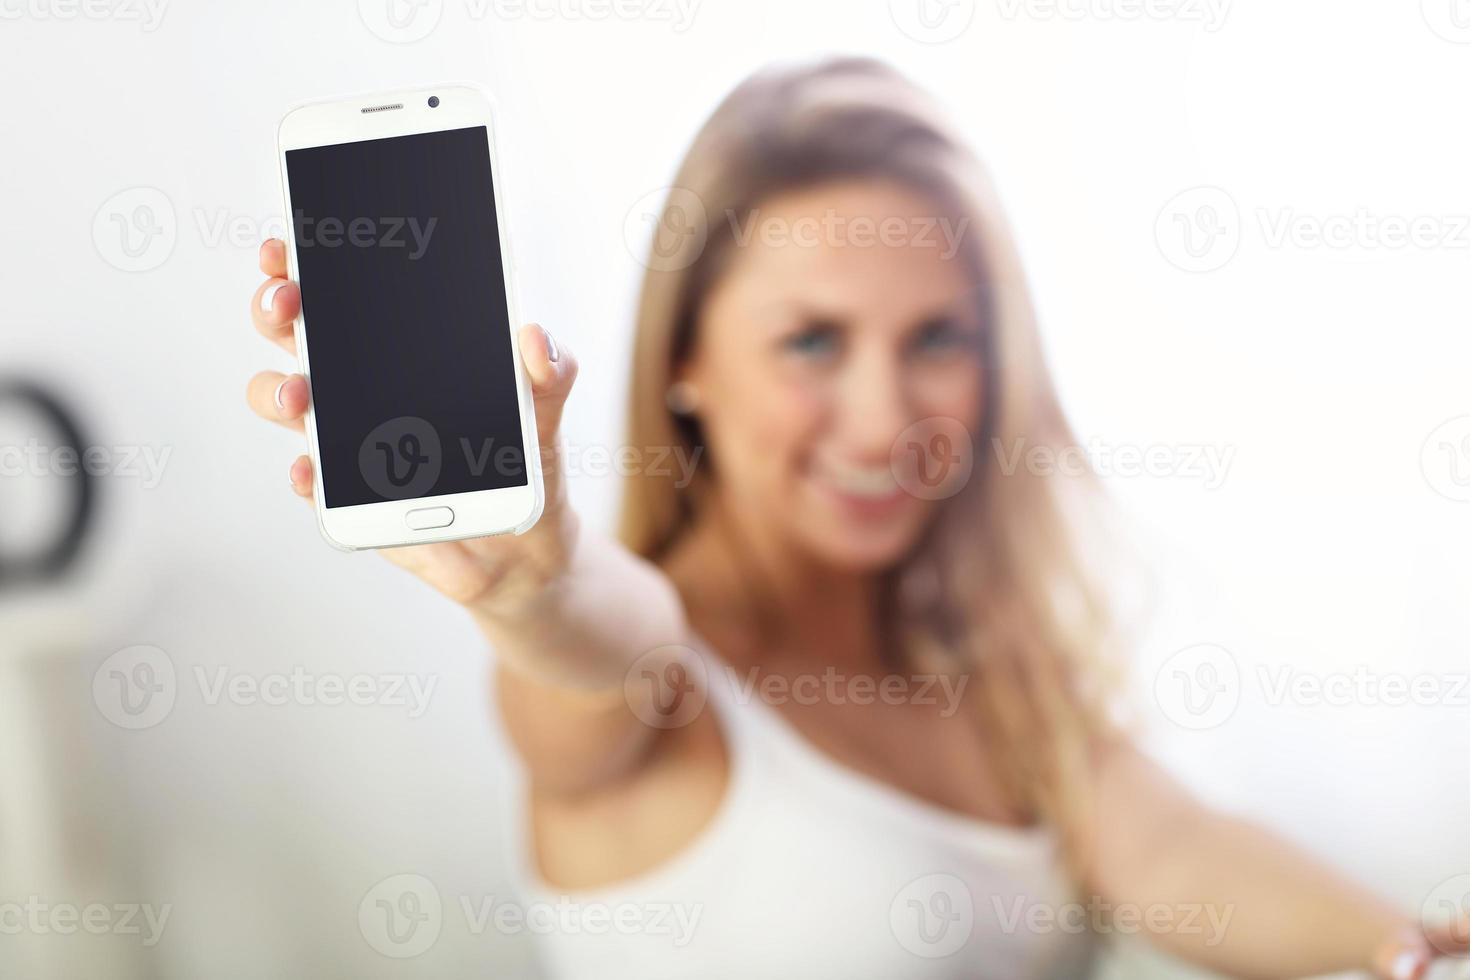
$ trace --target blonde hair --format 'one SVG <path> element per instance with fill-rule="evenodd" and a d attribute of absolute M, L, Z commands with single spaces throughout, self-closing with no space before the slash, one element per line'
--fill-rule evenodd
<path fill-rule="evenodd" d="M 949 663 L 968 672 L 982 708 L 980 718 L 1013 801 L 1060 829 L 1073 861 L 1081 863 L 1081 832 L 1087 823 L 1085 781 L 1090 750 L 1109 729 L 1099 653 L 1108 630 L 1107 605 L 1084 565 L 1073 504 L 1093 495 L 1094 482 L 1021 465 L 1004 472 L 989 447 L 1060 452 L 1074 443 L 1049 377 L 1019 256 L 987 175 L 949 130 L 920 91 L 895 71 L 869 59 L 840 59 L 809 66 L 766 70 L 741 83 L 720 105 L 692 143 L 661 216 L 638 307 L 629 421 L 630 445 L 701 448 L 697 423 L 670 410 L 664 399 L 679 363 L 691 348 L 702 303 L 732 252 L 733 237 L 721 217 L 741 217 L 778 192 L 854 177 L 894 181 L 924 195 L 945 213 L 970 219 L 959 254 L 986 325 L 982 364 L 985 411 L 973 435 L 975 469 L 966 487 L 942 504 L 920 547 L 886 583 L 892 632 L 908 662 Z M 626 482 L 619 533 L 629 549 L 657 562 L 691 524 L 706 484 L 677 485 L 671 476 L 639 474 Z"/>

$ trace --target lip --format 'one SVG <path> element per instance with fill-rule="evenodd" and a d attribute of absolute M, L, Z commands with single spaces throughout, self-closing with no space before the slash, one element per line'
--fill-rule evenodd
<path fill-rule="evenodd" d="M 882 495 L 858 494 L 843 490 L 819 473 L 813 473 L 808 478 L 822 496 L 832 501 L 846 518 L 865 523 L 874 523 L 891 519 L 903 510 L 912 498 L 901 486 L 895 485 L 892 491 Z"/>

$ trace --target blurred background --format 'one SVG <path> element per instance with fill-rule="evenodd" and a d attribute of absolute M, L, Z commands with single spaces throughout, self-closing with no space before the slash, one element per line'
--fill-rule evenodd
<path fill-rule="evenodd" d="M 1209 800 L 1259 819 L 1413 911 L 1470 894 L 1470 787 L 1463 778 L 1469 720 L 1470 342 L 1464 293 L 1470 266 L 1469 9 L 1462 0 L 1280 4 L 1266 0 L 392 0 L 208 4 L 195 0 L 0 0 L 0 93 L 8 141 L 0 160 L 0 271 L 0 903 L 42 925 L 0 916 L 0 977 L 535 977 L 532 935 L 478 927 L 461 904 L 513 900 L 502 838 L 512 767 L 487 701 L 489 653 L 465 616 L 378 557 L 333 552 L 285 480 L 299 440 L 252 418 L 242 396 L 254 370 L 291 367 L 248 323 L 259 241 L 283 230 L 274 127 L 289 106 L 307 99 L 457 79 L 485 83 L 501 105 L 500 150 L 523 309 L 577 349 L 584 369 L 568 412 L 567 441 L 586 454 L 571 493 L 591 523 L 609 526 L 618 479 L 600 455 L 619 440 L 633 305 L 649 223 L 692 132 L 732 84 L 769 61 L 859 52 L 889 60 L 937 93 L 995 173 L 1033 281 L 1050 355 L 1068 411 L 1153 573 L 1133 647 L 1136 696 L 1154 753 Z M 413 960 L 382 956 L 357 915 L 378 882 L 403 873 L 429 878 L 446 904 L 438 940 Z M 79 554 L 58 573 L 34 557 L 68 535 L 76 480 L 65 477 L 66 423 L 18 382 L 40 387 L 71 420 L 95 478 Z M 1124 940 L 1106 976 L 1192 976 Z"/>

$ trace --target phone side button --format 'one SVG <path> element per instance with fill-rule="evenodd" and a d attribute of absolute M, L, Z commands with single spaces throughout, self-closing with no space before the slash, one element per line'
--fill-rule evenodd
<path fill-rule="evenodd" d="M 435 507 L 414 510 L 406 513 L 406 523 L 409 528 L 415 530 L 422 530 L 440 528 L 451 525 L 455 518 L 454 512 L 448 507 Z"/>

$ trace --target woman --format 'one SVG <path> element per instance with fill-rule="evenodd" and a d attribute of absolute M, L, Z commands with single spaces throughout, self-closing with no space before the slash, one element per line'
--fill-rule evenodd
<path fill-rule="evenodd" d="M 1087 482 L 1001 464 L 1009 446 L 1061 450 L 1073 444 L 1046 372 L 1016 251 L 983 174 L 916 91 L 891 70 L 864 60 L 756 75 L 726 99 L 694 142 L 657 231 L 639 310 L 629 444 L 646 454 L 674 448 L 700 464 L 688 485 L 666 466 L 628 480 L 620 544 L 584 529 L 567 503 L 559 453 L 548 456 L 546 515 L 527 535 L 385 551 L 472 614 L 498 655 L 500 711 L 527 771 L 525 869 L 531 894 L 648 913 L 622 929 L 560 929 L 544 945 L 551 972 L 572 977 L 1067 977 L 1085 975 L 1097 930 L 1139 928 L 1177 956 L 1228 974 L 1276 978 L 1364 968 L 1384 977 L 1417 977 L 1448 944 L 1255 828 L 1203 809 L 1110 725 L 1101 665 L 1105 605 L 1079 560 L 1077 511 L 1092 489 Z M 554 447 L 577 361 L 537 325 L 520 333 L 543 443 Z M 290 352 L 299 299 L 279 241 L 268 241 L 253 307 L 257 327 Z M 299 430 L 309 397 L 305 378 L 264 371 L 250 383 L 254 411 Z M 289 470 L 295 492 L 309 499 L 314 473 L 304 455 Z"/>

